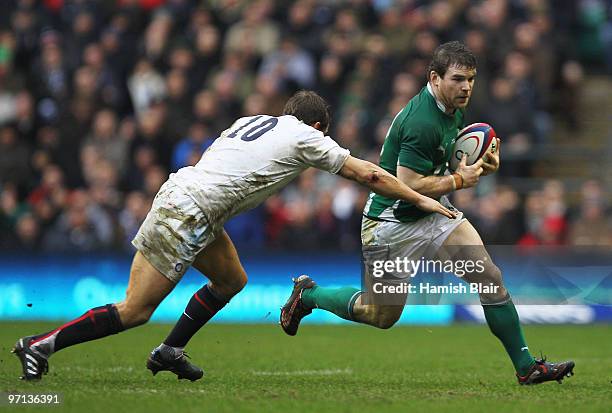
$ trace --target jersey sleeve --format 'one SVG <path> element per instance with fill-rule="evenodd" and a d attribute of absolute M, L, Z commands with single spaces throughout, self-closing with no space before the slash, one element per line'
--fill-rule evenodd
<path fill-rule="evenodd" d="M 434 167 L 435 152 L 439 147 L 441 139 L 437 134 L 435 128 L 424 125 L 419 125 L 415 127 L 408 128 L 400 139 L 400 149 L 398 159 L 398 165 L 409 168 L 422 175 L 430 175 Z"/>
<path fill-rule="evenodd" d="M 350 156 L 350 151 L 342 147 L 332 139 L 321 132 L 313 130 L 313 132 L 301 137 L 298 142 L 297 149 L 297 157 L 299 161 L 307 165 L 336 174 L 340 171 L 346 160 Z"/>

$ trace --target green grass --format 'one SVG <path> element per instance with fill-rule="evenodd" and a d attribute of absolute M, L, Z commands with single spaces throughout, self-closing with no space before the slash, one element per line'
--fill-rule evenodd
<path fill-rule="evenodd" d="M 526 335 L 533 350 L 541 349 L 554 360 L 573 358 L 577 363 L 576 374 L 561 385 L 553 382 L 537 386 L 523 387 L 517 385 L 511 365 L 501 346 L 485 326 L 423 327 L 398 327 L 384 331 L 362 326 L 303 326 L 296 338 L 285 337 L 279 327 L 270 325 L 209 325 L 195 337 L 188 347 L 194 361 L 206 370 L 204 379 L 194 383 L 176 380 L 174 375 L 164 372 L 154 377 L 143 367 L 148 351 L 159 343 L 169 329 L 168 325 L 149 325 L 96 342 L 88 343 L 59 352 L 51 359 L 50 372 L 40 383 L 19 382 L 20 368 L 17 359 L 8 353 L 14 341 L 20 336 L 51 329 L 52 325 L 36 323 L 0 323 L 0 391 L 23 392 L 61 392 L 65 402 L 58 408 L 47 407 L 53 411 L 96 412 L 290 412 L 363 412 L 376 411 L 479 412 L 507 412 L 612 411 L 612 329 L 608 326 L 560 326 L 526 327 Z M 22 406 L 14 411 L 29 411 Z"/>

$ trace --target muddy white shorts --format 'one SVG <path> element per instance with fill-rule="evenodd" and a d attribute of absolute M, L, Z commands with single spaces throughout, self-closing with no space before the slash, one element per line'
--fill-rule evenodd
<path fill-rule="evenodd" d="M 168 180 L 162 186 L 154 199 L 152 207 L 132 242 L 133 246 L 138 249 L 153 266 L 171 281 L 175 283 L 179 281 L 200 252 L 216 238 L 216 232 L 202 211 L 192 199 L 180 187 Z"/>
<path fill-rule="evenodd" d="M 465 219 L 462 212 L 456 210 L 445 196 L 439 201 L 445 206 L 459 214 L 455 219 L 450 219 L 440 214 L 435 213 L 413 222 L 407 223 L 374 220 L 364 217 L 362 221 L 361 237 L 362 241 L 362 252 L 365 266 L 370 265 L 374 261 L 391 261 L 406 258 L 411 261 L 433 258 L 447 238 Z M 401 279 L 407 278 L 410 274 L 403 272 L 389 275 Z"/>

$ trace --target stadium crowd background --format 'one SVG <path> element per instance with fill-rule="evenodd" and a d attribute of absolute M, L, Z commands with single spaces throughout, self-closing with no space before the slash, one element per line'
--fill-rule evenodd
<path fill-rule="evenodd" d="M 509 177 L 532 177 L 537 159 L 525 155 L 555 139 L 551 135 L 555 124 L 574 132 L 583 127 L 579 116 L 581 85 L 592 70 L 609 74 L 612 69 L 612 6 L 609 0 L 452 0 L 428 1 L 356 0 L 350 1 L 124 0 L 110 1 L 80 0 L 3 0 L 0 25 L 0 250 L 61 251 L 77 252 L 132 249 L 130 242 L 149 209 L 153 197 L 170 172 L 197 161 L 210 142 L 237 117 L 261 113 L 280 114 L 286 98 L 299 88 L 314 89 L 330 102 L 333 114 L 331 136 L 357 156 L 375 161 L 392 118 L 425 83 L 426 63 L 439 42 L 463 39 L 478 57 L 478 76 L 467 120 L 492 123 L 502 140 L 502 167 L 498 175 L 484 179 L 477 189 L 458 191 L 452 199 L 479 228 L 485 242 L 511 244 L 612 244 L 612 227 L 608 219 L 608 196 L 601 182 L 592 179 L 582 183 L 576 202 L 570 204 L 562 180 L 548 180 L 538 189 L 522 190 L 510 184 Z M 258 208 L 229 222 L 227 228 L 238 247 L 292 250 L 358 250 L 362 208 L 368 193 L 353 183 L 310 169 L 281 193 Z"/>

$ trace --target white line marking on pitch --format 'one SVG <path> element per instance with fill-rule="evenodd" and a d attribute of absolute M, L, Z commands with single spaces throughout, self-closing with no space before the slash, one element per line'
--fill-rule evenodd
<path fill-rule="evenodd" d="M 252 371 L 252 375 L 263 376 L 325 376 L 345 374 L 351 374 L 354 372 L 349 367 L 344 369 L 332 369 L 310 370 L 281 371 Z"/>
<path fill-rule="evenodd" d="M 119 366 L 103 368 L 99 368 L 78 366 L 60 366 L 54 369 L 60 371 L 78 372 L 82 372 L 86 373 L 94 371 L 100 372 L 115 373 L 130 373 L 134 371 L 134 368 L 130 366 Z"/>

